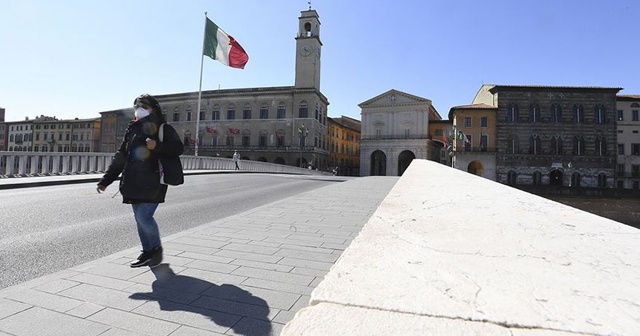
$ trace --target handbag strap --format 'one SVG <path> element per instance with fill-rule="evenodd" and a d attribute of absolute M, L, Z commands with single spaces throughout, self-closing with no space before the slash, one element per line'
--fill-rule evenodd
<path fill-rule="evenodd" d="M 160 143 L 161 142 L 163 142 L 164 125 L 164 123 L 162 123 L 159 128 L 158 135 Z"/>

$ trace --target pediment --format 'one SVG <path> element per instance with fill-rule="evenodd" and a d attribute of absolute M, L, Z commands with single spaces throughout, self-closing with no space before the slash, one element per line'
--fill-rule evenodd
<path fill-rule="evenodd" d="M 421 97 L 413 95 L 400 91 L 392 89 L 366 101 L 358 105 L 361 109 L 382 106 L 406 105 L 431 103 L 431 100 Z"/>

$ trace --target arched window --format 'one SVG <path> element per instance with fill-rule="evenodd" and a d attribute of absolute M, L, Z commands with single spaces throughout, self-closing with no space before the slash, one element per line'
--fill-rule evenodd
<path fill-rule="evenodd" d="M 269 109 L 267 104 L 262 104 L 260 108 L 260 119 L 268 119 L 269 117 Z"/>
<path fill-rule="evenodd" d="M 235 120 L 235 106 L 232 104 L 227 107 L 227 120 Z"/>
<path fill-rule="evenodd" d="M 508 140 L 507 147 L 507 153 L 510 154 L 515 154 L 519 153 L 519 149 L 518 140 L 517 136 L 513 135 L 512 135 L 508 137 L 507 142 Z"/>
<path fill-rule="evenodd" d="M 597 137 L 595 142 L 596 154 L 599 156 L 606 156 L 606 141 L 604 137 Z"/>
<path fill-rule="evenodd" d="M 594 109 L 595 117 L 595 122 L 598 124 L 603 124 L 606 122 L 606 118 L 605 107 L 602 105 L 596 105 Z"/>
<path fill-rule="evenodd" d="M 249 129 L 245 129 L 242 133 L 242 147 L 246 149 L 250 147 L 251 143 L 251 132 Z"/>
<path fill-rule="evenodd" d="M 581 176 L 578 172 L 574 172 L 571 177 L 571 186 L 574 187 L 580 187 L 581 185 Z"/>
<path fill-rule="evenodd" d="M 541 151 L 540 150 L 541 143 L 540 138 L 538 135 L 532 135 L 530 138 L 530 144 L 529 153 L 532 154 L 540 154 Z"/>
<path fill-rule="evenodd" d="M 212 119 L 210 120 L 220 120 L 220 110 L 221 112 L 220 106 L 216 104 L 216 105 L 213 106 L 212 113 Z"/>
<path fill-rule="evenodd" d="M 602 188 L 606 188 L 607 186 L 607 177 L 605 173 L 600 173 L 598 176 L 598 187 Z"/>
<path fill-rule="evenodd" d="M 267 147 L 267 143 L 268 133 L 266 130 L 263 129 L 259 131 L 259 137 L 258 146 L 261 148 L 265 148 Z"/>
<path fill-rule="evenodd" d="M 558 104 L 552 104 L 551 108 L 550 109 L 551 117 L 550 121 L 554 123 L 558 123 L 562 122 L 562 109 L 560 105 Z"/>
<path fill-rule="evenodd" d="M 532 176 L 532 181 L 533 185 L 541 185 L 542 183 L 542 176 L 541 172 L 537 171 L 535 171 Z"/>
<path fill-rule="evenodd" d="M 574 104 L 573 107 L 573 119 L 574 123 L 584 123 L 584 109 L 582 105 L 580 104 Z"/>
<path fill-rule="evenodd" d="M 298 118 L 308 118 L 308 105 L 306 101 L 302 101 L 299 105 L 299 109 Z"/>
<path fill-rule="evenodd" d="M 574 139 L 574 149 L 573 154 L 578 156 L 585 155 L 585 141 L 583 136 L 575 136 Z"/>
<path fill-rule="evenodd" d="M 191 108 L 189 105 L 186 110 L 186 121 L 191 121 L 192 119 L 192 113 Z"/>
<path fill-rule="evenodd" d="M 243 119 L 246 120 L 252 119 L 252 110 L 250 104 L 245 104 L 243 110 Z"/>
<path fill-rule="evenodd" d="M 535 104 L 530 104 L 529 109 L 529 122 L 535 123 L 540 121 L 540 110 L 539 105 L 534 103 Z"/>
<path fill-rule="evenodd" d="M 285 132 L 282 130 L 280 129 L 276 131 L 276 146 L 279 147 L 284 147 L 285 145 Z"/>
<path fill-rule="evenodd" d="M 519 111 L 518 104 L 514 103 L 511 103 L 508 108 L 507 115 L 507 122 L 516 122 L 518 121 L 518 117 Z"/>
<path fill-rule="evenodd" d="M 557 136 L 552 137 L 550 142 L 550 146 L 551 154 L 556 155 L 562 155 L 563 153 L 563 144 L 562 139 L 561 137 L 556 135 Z"/>
<path fill-rule="evenodd" d="M 286 118 L 286 106 L 284 103 L 280 103 L 278 106 L 277 111 L 277 119 L 282 119 Z"/>

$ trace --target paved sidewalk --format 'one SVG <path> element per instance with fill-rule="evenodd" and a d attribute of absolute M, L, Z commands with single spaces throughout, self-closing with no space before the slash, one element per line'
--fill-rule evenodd
<path fill-rule="evenodd" d="M 157 268 L 130 268 L 127 263 L 139 254 L 137 247 L 60 272 L 0 290 L 0 335 L 104 335 L 169 335 L 173 336 L 224 335 L 277 335 L 298 310 L 308 305 L 311 291 L 315 288 L 397 181 L 398 177 L 365 177 L 337 183 L 163 238 L 165 262 Z"/>

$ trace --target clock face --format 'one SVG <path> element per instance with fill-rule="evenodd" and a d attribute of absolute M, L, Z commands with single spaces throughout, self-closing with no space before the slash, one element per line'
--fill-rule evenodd
<path fill-rule="evenodd" d="M 300 49 L 300 51 L 301 55 L 306 56 L 310 55 L 312 51 L 312 48 L 308 45 L 303 45 Z"/>

